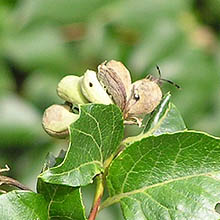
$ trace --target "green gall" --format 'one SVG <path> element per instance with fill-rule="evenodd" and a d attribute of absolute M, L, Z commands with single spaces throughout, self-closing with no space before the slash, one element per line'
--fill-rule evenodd
<path fill-rule="evenodd" d="M 81 83 L 81 87 L 83 95 L 87 98 L 90 102 L 98 104 L 104 104 L 108 105 L 109 104 L 113 104 L 113 100 L 111 98 L 107 93 L 104 88 L 100 83 L 98 79 L 97 80 L 96 72 L 89 70 L 87 70 L 82 79 Z"/>
<path fill-rule="evenodd" d="M 83 104 L 88 103 L 88 101 L 81 92 L 80 81 L 82 77 L 80 77 L 72 75 L 67 75 L 69 76 L 65 76 L 59 83 L 57 87 L 57 92 L 58 96 L 64 100 L 73 104 Z"/>

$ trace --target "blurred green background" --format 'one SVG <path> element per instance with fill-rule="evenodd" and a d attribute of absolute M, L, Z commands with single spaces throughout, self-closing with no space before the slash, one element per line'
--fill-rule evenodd
<path fill-rule="evenodd" d="M 178 107 L 188 128 L 205 131 L 216 136 L 220 136 L 220 0 L 135 0 L 86 0 L 0 0 L 0 167 L 7 163 L 11 169 L 9 175 L 34 188 L 36 178 L 40 171 L 45 157 L 49 150 L 56 154 L 62 148 L 66 147 L 67 143 L 55 140 L 46 135 L 42 129 L 41 124 L 42 113 L 46 107 L 54 103 L 63 103 L 56 94 L 56 87 L 59 80 L 66 74 L 82 75 L 88 68 L 95 70 L 99 64 L 105 60 L 113 59 L 122 61 L 131 72 L 133 81 L 144 77 L 149 73 L 157 75 L 155 64 L 159 65 L 162 71 L 163 78 L 172 80 L 180 85 L 182 89 L 178 90 L 171 85 L 163 84 L 164 93 L 171 90 L 173 103 Z M 121 214 L 116 206 L 100 214 L 99 219 L 120 219 Z M 85 189 L 90 196 L 89 191 Z"/>

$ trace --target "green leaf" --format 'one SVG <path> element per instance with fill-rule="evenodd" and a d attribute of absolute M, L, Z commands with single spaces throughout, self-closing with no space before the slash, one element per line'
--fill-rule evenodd
<path fill-rule="evenodd" d="M 50 168 L 57 166 L 62 163 L 63 160 L 66 154 L 66 151 L 62 150 L 64 149 L 61 149 L 57 157 L 55 157 L 50 151 L 47 155 L 43 166 L 42 171 L 43 172 Z"/>
<path fill-rule="evenodd" d="M 109 169 L 109 173 L 107 177 L 107 183 L 109 190 L 110 197 L 104 202 L 102 207 L 105 207 L 116 202 L 120 202 L 125 218 L 130 220 L 135 219 L 146 219 L 150 220 L 167 219 L 195 220 L 206 219 L 219 219 L 220 215 L 215 211 L 215 207 L 220 198 L 220 139 L 209 136 L 206 133 L 192 132 L 182 132 L 171 134 L 165 134 L 158 136 L 151 136 L 134 143 L 127 147 L 112 163 Z"/>
<path fill-rule="evenodd" d="M 85 212 L 85 208 L 83 204 L 81 192 L 81 190 L 79 187 L 75 188 L 68 186 L 52 184 L 43 182 L 42 179 L 38 179 L 37 186 L 37 191 L 44 196 L 49 205 L 48 208 L 48 214 L 50 219 L 53 220 L 70 220 L 68 219 L 77 220 L 84 220 L 86 219 Z M 61 150 L 58 156 L 54 157 L 50 152 L 47 156 L 43 167 L 43 171 L 58 165 L 62 162 L 65 156 L 66 152 L 62 150 Z"/>
<path fill-rule="evenodd" d="M 45 198 L 49 204 L 48 209 L 48 214 L 51 220 L 71 220 L 69 219 L 76 220 L 84 220 L 86 219 L 85 212 L 85 208 L 82 201 L 81 191 L 80 188 L 74 188 L 69 186 L 65 186 L 46 183 L 44 182 L 40 179 L 38 182 L 38 192 L 44 195 Z"/>
<path fill-rule="evenodd" d="M 48 219 L 48 215 L 47 210 L 48 204 L 42 195 L 32 192 L 17 190 L 19 191 L 12 191 L 6 194 L 1 195 L 0 198 L 0 219 L 5 220 L 44 220 Z"/>
<path fill-rule="evenodd" d="M 182 118 L 179 112 L 173 103 L 170 102 L 170 98 L 171 96 L 169 92 L 167 95 L 166 94 L 158 107 L 157 107 L 150 118 L 150 119 L 143 129 L 143 133 L 146 133 L 155 135 L 159 135 L 165 133 L 172 133 L 177 131 L 181 131 L 186 129 L 186 127 Z"/>
<path fill-rule="evenodd" d="M 40 176 L 45 182 L 49 182 L 55 184 L 60 184 L 72 186 L 79 186 L 86 185 L 93 182 L 93 178 L 98 174 L 104 170 L 104 165 L 108 162 L 107 159 L 113 157 L 123 137 L 123 121 L 121 112 L 116 105 L 88 104 L 90 105 L 84 105 L 80 107 L 80 118 L 70 126 L 70 130 L 71 134 L 70 139 L 71 142 L 64 160 L 61 164 L 42 173 Z"/>

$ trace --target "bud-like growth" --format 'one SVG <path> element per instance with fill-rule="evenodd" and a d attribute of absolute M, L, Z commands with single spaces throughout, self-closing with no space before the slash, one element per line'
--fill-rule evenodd
<path fill-rule="evenodd" d="M 83 104 L 88 103 L 88 101 L 81 92 L 80 81 L 82 77 L 80 77 L 72 75 L 67 75 L 69 76 L 65 76 L 59 83 L 57 89 L 57 93 L 61 99 L 62 98 L 64 100 L 73 104 Z"/>
<path fill-rule="evenodd" d="M 145 78 L 137 81 L 132 84 L 132 89 L 130 93 L 128 102 L 126 107 L 125 118 L 130 117 L 136 117 L 147 114 L 151 113 L 159 104 L 162 98 L 162 92 L 157 82 L 157 81 L 152 78 Z"/>
<path fill-rule="evenodd" d="M 97 80 L 96 72 L 89 70 L 87 70 L 82 79 L 81 83 L 81 87 L 83 94 L 90 102 L 98 104 L 112 104 L 113 102 L 113 101 L 109 95 L 107 93 L 104 88 L 100 83 L 98 79 Z"/>
<path fill-rule="evenodd" d="M 79 115 L 77 114 L 72 113 L 71 110 L 70 106 L 63 104 L 65 105 L 61 105 L 55 104 L 46 109 L 43 115 L 42 124 L 45 131 L 51 136 L 58 138 L 64 138 L 68 136 L 69 134 L 69 132 L 68 127 L 69 127 L 71 123 L 75 122 L 79 117 Z"/>
<path fill-rule="evenodd" d="M 113 60 L 112 60 L 108 62 L 105 62 L 98 66 L 98 71 L 97 76 L 102 85 L 106 88 L 107 92 L 111 95 L 114 102 L 114 103 L 120 107 L 123 112 L 125 108 L 127 100 L 128 94 L 130 92 L 131 86 L 131 79 L 130 74 L 126 67 L 120 62 Z"/>

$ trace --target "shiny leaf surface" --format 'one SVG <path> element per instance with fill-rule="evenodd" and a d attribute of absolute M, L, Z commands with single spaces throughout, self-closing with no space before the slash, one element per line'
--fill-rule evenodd
<path fill-rule="evenodd" d="M 173 103 L 170 102 L 170 97 L 172 96 L 168 93 L 163 99 L 158 107 L 156 108 L 147 124 L 146 125 L 143 130 L 143 133 L 146 133 L 155 135 L 159 135 L 165 133 L 172 133 L 177 131 L 181 131 L 186 129 L 186 127 L 182 118 L 179 112 Z"/>
<path fill-rule="evenodd" d="M 48 204 L 42 195 L 32 192 L 17 190 L 19 191 L 12 191 L 6 194 L 1 195 L 0 198 L 0 219 L 9 220 L 44 220 L 48 219 L 48 214 L 47 210 Z"/>
<path fill-rule="evenodd" d="M 77 186 L 86 185 L 93 182 L 94 175 L 95 176 L 104 170 L 104 166 L 107 159 L 113 156 L 121 141 L 123 136 L 123 123 L 121 111 L 114 105 L 100 105 L 90 104 L 88 105 L 81 106 L 80 113 L 80 118 L 76 122 L 71 125 L 70 129 L 71 135 L 70 140 L 71 142 L 64 161 L 58 166 L 50 169 L 42 173 L 40 176 L 45 182 L 49 182 L 55 184 L 60 184 L 72 186 Z"/>
<path fill-rule="evenodd" d="M 185 220 L 194 219 L 192 220 L 209 219 L 216 220 L 220 218 L 220 215 L 215 211 L 215 207 L 220 197 L 220 139 L 209 136 L 207 134 L 194 132 L 182 132 L 173 134 L 164 134 L 156 137 L 152 136 L 136 142 L 127 147 L 113 162 L 109 170 L 109 174 L 107 178 L 107 183 L 111 197 L 104 202 L 103 207 L 104 207 L 116 202 L 120 202 L 125 218 L 130 220 L 139 219 L 157 220 L 158 219 L 178 219 Z"/>
<path fill-rule="evenodd" d="M 70 220 L 68 219 L 77 220 L 84 220 L 86 219 L 85 214 L 85 208 L 83 204 L 81 192 L 81 188 L 78 187 L 76 188 L 68 186 L 52 184 L 46 183 L 41 180 L 43 179 L 38 179 L 37 188 L 38 193 L 42 194 L 48 203 L 48 214 L 50 219 L 53 220 Z M 45 163 L 43 167 L 43 171 L 58 165 L 62 162 L 65 156 L 66 152 L 62 150 L 61 150 L 58 156 L 56 157 L 55 157 L 50 153 L 47 155 Z"/>
<path fill-rule="evenodd" d="M 45 198 L 49 205 L 48 208 L 48 214 L 51 220 L 70 220 L 68 219 L 77 220 L 84 220 L 86 219 L 85 214 L 85 209 L 83 205 L 82 199 L 81 192 L 80 188 L 75 188 L 67 186 L 58 185 L 45 183 L 41 180 L 39 180 L 38 185 L 38 192 L 42 194 Z"/>

